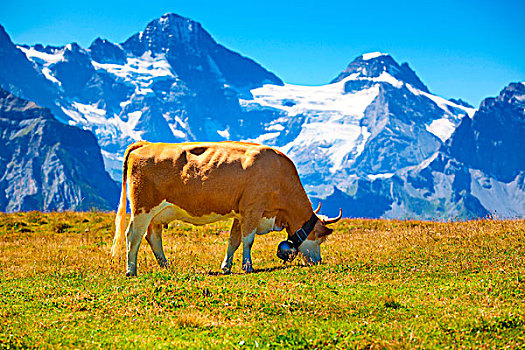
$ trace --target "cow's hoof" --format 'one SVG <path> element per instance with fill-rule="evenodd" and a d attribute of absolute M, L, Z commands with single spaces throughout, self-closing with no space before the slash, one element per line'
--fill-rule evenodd
<path fill-rule="evenodd" d="M 167 260 L 160 260 L 162 261 L 158 261 L 159 266 L 162 268 L 168 268 L 169 266 L 169 264 Z"/>
<path fill-rule="evenodd" d="M 231 273 L 232 264 L 227 258 L 222 262 L 221 267 L 222 273 L 226 275 Z"/>
<path fill-rule="evenodd" d="M 250 265 L 245 265 L 244 267 L 243 265 L 243 269 L 248 275 L 248 273 L 252 273 L 254 270 L 252 266 Z"/>

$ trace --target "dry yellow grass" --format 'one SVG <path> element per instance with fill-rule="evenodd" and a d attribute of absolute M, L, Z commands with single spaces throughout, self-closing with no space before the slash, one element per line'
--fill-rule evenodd
<path fill-rule="evenodd" d="M 322 247 L 323 265 L 311 267 L 304 266 L 299 259 L 284 266 L 275 255 L 277 244 L 285 237 L 283 232 L 256 237 L 253 252 L 254 274 L 244 275 L 240 267 L 240 251 L 236 254 L 232 276 L 222 276 L 219 267 L 226 249 L 229 223 L 220 223 L 201 227 L 172 223 L 164 234 L 165 252 L 171 264 L 168 269 L 159 269 L 145 240 L 139 252 L 139 277 L 130 279 L 124 277 L 125 259 L 111 260 L 109 251 L 114 230 L 112 213 L 32 213 L 0 214 L 0 347 L 64 347 L 91 348 L 95 347 L 214 348 L 231 347 L 366 348 L 525 347 L 525 222 L 521 220 L 482 220 L 448 223 L 384 220 L 343 220 L 335 226 L 335 232 Z"/>

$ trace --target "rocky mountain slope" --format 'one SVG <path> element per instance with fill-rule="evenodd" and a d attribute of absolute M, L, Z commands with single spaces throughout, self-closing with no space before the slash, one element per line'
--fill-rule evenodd
<path fill-rule="evenodd" d="M 348 194 L 337 190 L 325 200 L 330 208 L 345 202 L 348 211 L 360 216 L 397 218 L 446 219 L 460 219 L 490 216 L 512 218 L 525 216 L 525 120 L 525 83 L 511 83 L 495 98 L 487 98 L 481 104 L 480 108 L 472 118 L 464 117 L 452 135 L 440 149 L 430 157 L 418 165 L 399 170 L 389 179 L 359 180 L 354 193 Z"/>
<path fill-rule="evenodd" d="M 94 208 L 113 210 L 118 203 L 119 187 L 104 169 L 100 149 L 93 134 L 75 127 L 65 125 L 56 120 L 48 109 L 39 107 L 34 103 L 19 98 L 0 88 L 0 141 L 2 145 L 0 152 L 0 211 L 11 212 L 16 211 L 39 210 L 49 211 L 56 210 L 87 210 Z"/>

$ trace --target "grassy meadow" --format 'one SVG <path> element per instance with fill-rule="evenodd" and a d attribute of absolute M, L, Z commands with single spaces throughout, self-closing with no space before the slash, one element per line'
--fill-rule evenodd
<path fill-rule="evenodd" d="M 147 243 L 143 240 L 139 253 L 138 278 L 125 278 L 125 258 L 111 260 L 109 252 L 113 234 L 114 214 L 96 212 L 30 213 L 0 214 L 0 348 L 292 348 L 303 349 L 346 348 L 369 349 L 394 348 L 525 348 L 525 220 L 484 220 L 450 223 L 378 220 L 343 220 L 334 226 L 335 232 L 322 247 L 323 263 L 317 266 L 305 266 L 300 259 L 284 266 L 275 255 L 277 245 L 286 235 L 282 232 L 256 237 L 252 253 L 255 273 L 245 275 L 241 269 L 241 247 L 236 254 L 232 275 L 221 275 L 220 267 L 227 245 L 229 222 L 196 227 L 174 222 L 164 232 L 165 253 L 172 265 L 166 269 L 159 268 Z"/>

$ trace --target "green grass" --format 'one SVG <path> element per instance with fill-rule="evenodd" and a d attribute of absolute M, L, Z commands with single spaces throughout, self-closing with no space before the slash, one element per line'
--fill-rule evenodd
<path fill-rule="evenodd" d="M 114 215 L 95 212 L 83 213 L 32 213 L 0 214 L 0 348 L 296 348 L 300 349 L 327 348 L 525 348 L 525 221 L 482 220 L 456 223 L 376 220 L 344 220 L 334 226 L 335 232 L 322 247 L 323 265 L 306 267 L 299 259 L 284 266 L 275 255 L 277 244 L 285 237 L 283 232 L 257 237 L 252 254 L 256 273 L 242 274 L 240 249 L 236 254 L 232 275 L 221 275 L 219 267 L 226 250 L 229 222 L 198 227 L 174 223 L 164 232 L 165 250 L 171 265 L 168 269 L 158 268 L 149 247 L 144 240 L 139 252 L 139 277 L 124 278 L 125 258 L 112 260 L 109 253 L 113 232 Z"/>

